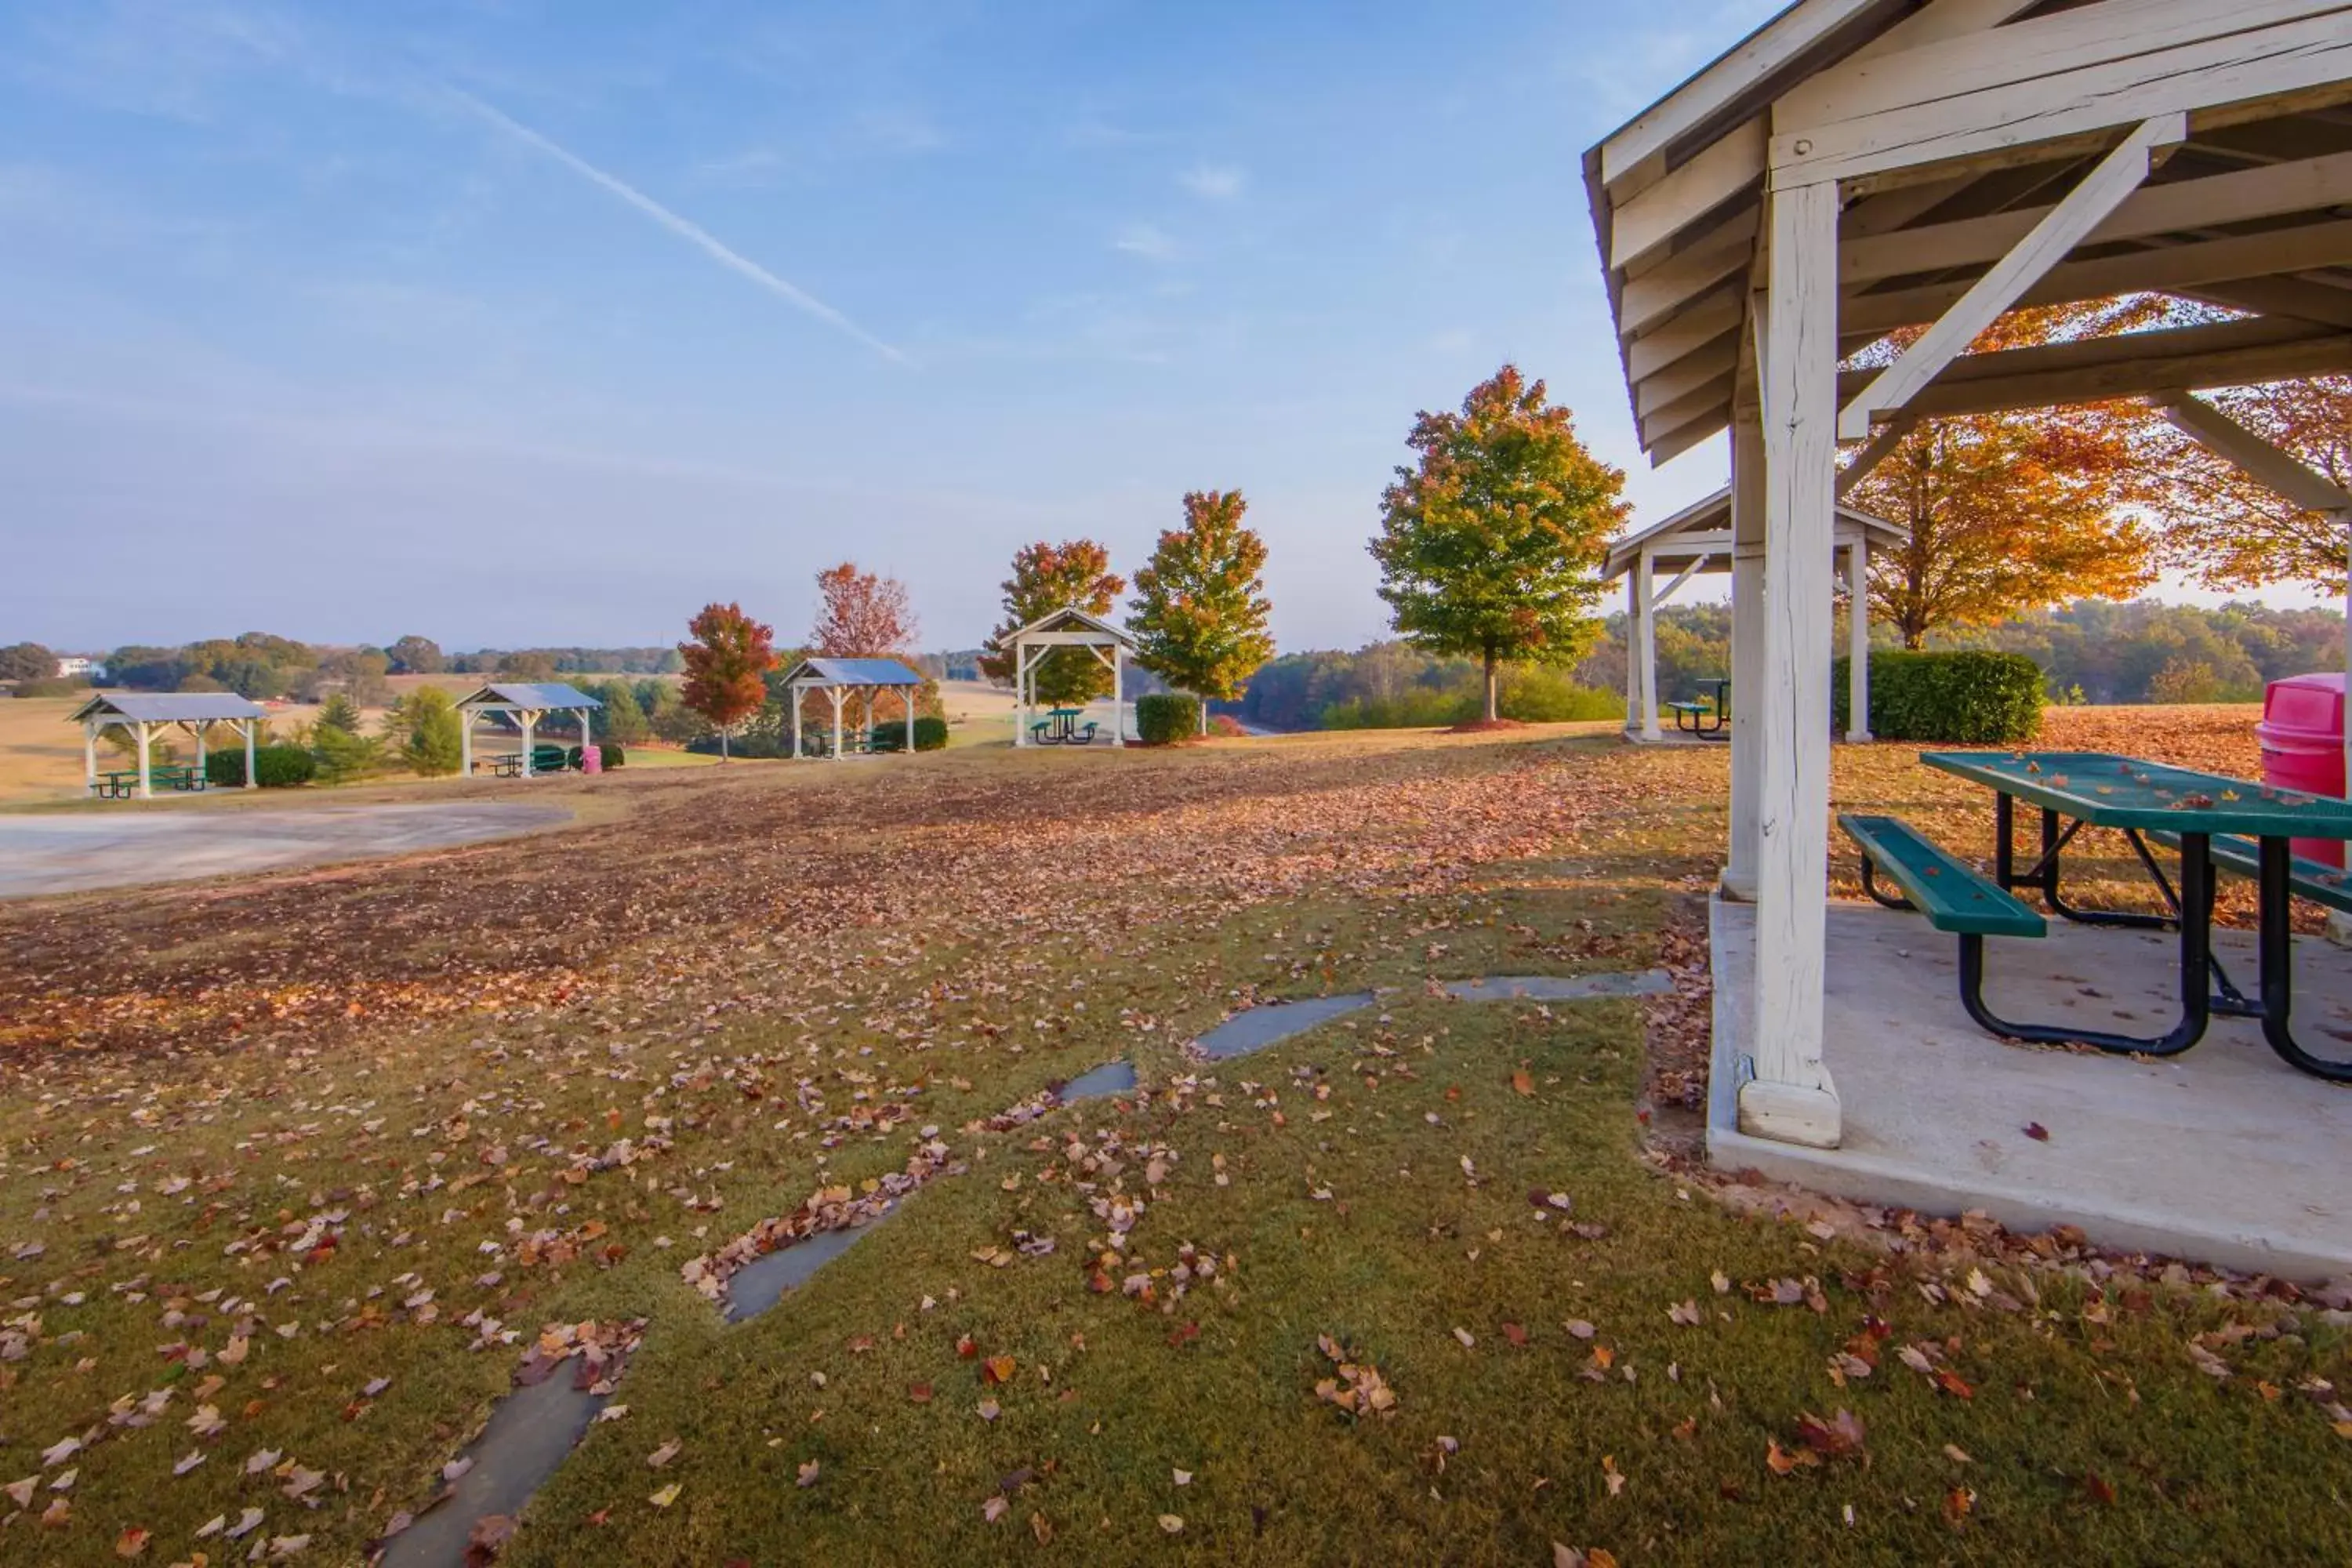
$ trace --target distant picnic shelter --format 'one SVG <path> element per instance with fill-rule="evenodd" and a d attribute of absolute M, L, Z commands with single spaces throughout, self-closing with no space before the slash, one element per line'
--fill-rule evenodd
<path fill-rule="evenodd" d="M 69 716 L 84 727 L 86 786 L 93 795 L 152 797 L 156 771 L 152 763 L 152 739 L 154 731 L 177 729 L 194 737 L 197 752 L 193 769 L 167 769 L 167 783 L 178 788 L 202 789 L 205 779 L 208 731 L 215 722 L 237 725 L 245 743 L 245 787 L 255 787 L 257 734 L 267 710 L 247 699 L 226 692 L 160 694 L 110 691 L 93 696 Z M 101 731 L 111 726 L 128 730 L 134 735 L 137 761 L 135 778 L 110 773 L 103 789 L 96 754 Z"/>
<path fill-rule="evenodd" d="M 1692 577 L 1735 571 L 1731 489 L 1727 486 L 1673 515 L 1625 535 L 1612 545 L 1603 570 L 1603 583 L 1624 578 L 1628 591 L 1627 733 L 1647 742 L 1664 739 L 1658 719 L 1662 698 L 1656 679 L 1655 616 Z M 1868 742 L 1868 571 L 1872 549 L 1898 549 L 1909 542 L 1908 529 L 1841 505 L 1837 508 L 1832 547 L 1849 598 L 1849 742 Z M 1661 571 L 1674 574 L 1662 588 L 1653 584 Z M 1745 548 L 1752 554 L 1762 547 L 1753 542 Z"/>
<path fill-rule="evenodd" d="M 516 725 L 522 740 L 515 771 L 524 778 L 534 775 L 533 731 L 538 722 L 551 713 L 576 714 L 583 748 L 590 743 L 592 714 L 604 707 L 603 702 L 565 683 L 525 683 L 494 682 L 479 688 L 457 704 L 461 719 L 461 772 L 469 776 L 474 769 L 473 733 L 479 718 L 486 714 L 499 715 Z"/>
<path fill-rule="evenodd" d="M 1015 696 L 1014 744 L 1020 748 L 1045 741 L 1047 721 L 1034 717 L 1034 688 L 1036 667 L 1058 647 L 1084 647 L 1112 673 L 1110 744 L 1123 748 L 1126 725 L 1123 671 L 1125 660 L 1139 649 L 1135 638 L 1123 628 L 1075 605 L 1054 610 L 996 640 L 994 647 L 1012 657 Z"/>
<path fill-rule="evenodd" d="M 788 671 L 782 682 L 792 693 L 792 756 L 803 755 L 802 706 L 808 692 L 823 692 L 830 700 L 833 720 L 829 757 L 838 761 L 844 754 L 844 703 L 852 696 L 863 692 L 866 697 L 869 723 L 875 704 L 884 691 L 898 690 L 903 698 L 906 723 L 904 751 L 915 751 L 916 698 L 925 678 L 903 663 L 890 658 L 843 658 L 814 657 L 803 658 Z"/>
<path fill-rule="evenodd" d="M 1582 168 L 1640 445 L 1658 464 L 1729 433 L 1734 626 L 1732 662 L 1744 721 L 1732 728 L 1727 898 L 1753 903 L 1754 960 L 1736 998 L 1717 985 L 1717 1017 L 1735 1020 L 1737 1126 L 1748 1138 L 1833 1149 L 1845 1135 L 1843 1102 L 1824 1052 L 1830 755 L 1831 578 L 1838 503 L 1921 419 L 2137 398 L 2326 525 L 2352 523 L 2352 492 L 2193 395 L 2198 391 L 2352 373 L 2352 3 L 2330 0 L 1798 0 L 1585 153 Z M 2221 308 L 2228 319 L 2078 341 L 1970 353 L 1988 328 L 2014 309 L 2095 300 L 2157 291 Z M 1899 331 L 1904 342 L 1864 365 L 1854 355 Z"/>

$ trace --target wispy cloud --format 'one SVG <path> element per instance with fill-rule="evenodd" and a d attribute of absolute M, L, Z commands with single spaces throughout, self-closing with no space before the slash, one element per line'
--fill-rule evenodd
<path fill-rule="evenodd" d="M 1246 182 L 1245 173 L 1241 168 L 1226 165 L 1201 164 L 1181 174 L 1178 179 L 1184 188 L 1202 199 L 1215 201 L 1232 200 L 1241 194 Z"/>
<path fill-rule="evenodd" d="M 1173 242 L 1166 233 L 1153 224 L 1135 224 L 1123 228 L 1111 241 L 1112 249 L 1152 261 L 1164 261 L 1171 258 L 1175 249 Z"/>
<path fill-rule="evenodd" d="M 460 89 L 446 89 L 452 101 L 615 196 L 723 266 L 895 362 L 906 363 L 907 355 L 867 331 L 839 310 L 723 243 L 706 230 L 615 176 L 585 161 L 560 144 Z"/>

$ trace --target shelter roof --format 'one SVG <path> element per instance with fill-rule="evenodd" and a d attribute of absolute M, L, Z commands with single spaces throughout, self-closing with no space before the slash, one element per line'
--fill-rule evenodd
<path fill-rule="evenodd" d="M 1735 388 L 1755 374 L 1746 330 L 1751 292 L 1764 287 L 1765 189 L 1835 183 L 1842 200 L 1837 347 L 1845 359 L 1894 333 L 1933 324 L 2027 238 L 2134 128 L 2185 114 L 2186 140 L 2160 146 L 2143 182 L 2034 279 L 2018 306 L 2064 304 L 2143 292 L 2169 295 L 2241 318 L 2116 338 L 1960 354 L 1903 406 L 1914 417 L 1994 412 L 2335 374 L 2352 369 L 2352 81 L 2346 0 L 2264 0 L 2262 5 L 2150 0 L 1798 0 L 1584 153 L 1584 174 L 1640 444 L 1658 464 L 1714 437 L 1730 423 Z M 1867 392 L 1877 370 L 1857 367 L 1840 378 L 1842 408 Z"/>
<path fill-rule="evenodd" d="M 1602 581 L 1616 579 L 1629 570 L 1644 546 L 1650 549 L 1655 563 L 1676 568 L 1700 553 L 1724 554 L 1727 547 L 1712 540 L 1693 548 L 1683 542 L 1728 534 L 1730 530 L 1730 489 L 1727 486 L 1671 515 L 1621 537 L 1611 544 Z M 1910 534 L 1905 526 L 1842 505 L 1836 509 L 1836 534 L 1841 540 L 1858 531 L 1873 549 L 1895 549 L 1908 543 Z"/>
<path fill-rule="evenodd" d="M 910 687 L 922 685 L 924 677 L 898 660 L 887 658 L 840 658 L 817 657 L 804 658 L 793 667 L 784 678 L 787 682 L 814 688 L 841 687 Z"/>
<path fill-rule="evenodd" d="M 497 683 L 487 684 L 457 703 L 460 708 L 531 711 L 602 709 L 604 702 L 581 691 L 568 683 Z"/>
<path fill-rule="evenodd" d="M 997 637 L 992 645 L 1000 649 L 1009 648 L 1018 638 L 1034 634 L 1055 632 L 1092 632 L 1131 649 L 1137 646 L 1135 638 L 1122 627 L 1076 605 L 1066 605 L 1045 614 L 1024 626 Z"/>
<path fill-rule="evenodd" d="M 234 693 L 178 693 L 103 692 L 90 698 L 69 716 L 78 722 L 95 718 L 116 718 L 146 722 L 233 721 L 267 718 L 267 711 L 261 706 Z"/>

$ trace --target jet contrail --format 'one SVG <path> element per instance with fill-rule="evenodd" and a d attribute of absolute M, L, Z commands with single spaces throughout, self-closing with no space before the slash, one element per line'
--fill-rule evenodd
<path fill-rule="evenodd" d="M 872 335 L 835 308 L 731 248 L 695 223 L 667 208 L 625 182 L 582 159 L 564 147 L 468 93 L 453 87 L 446 89 L 457 102 L 494 126 L 539 151 L 619 198 L 720 263 L 811 315 L 829 324 L 895 362 L 907 363 L 906 354 Z"/>

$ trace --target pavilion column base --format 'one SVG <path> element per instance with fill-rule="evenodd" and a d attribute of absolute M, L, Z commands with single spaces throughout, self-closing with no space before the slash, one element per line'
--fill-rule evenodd
<path fill-rule="evenodd" d="M 1739 1087 L 1738 1104 L 1738 1131 L 1749 1136 L 1814 1148 L 1836 1148 L 1842 1136 L 1842 1105 L 1834 1089 L 1751 1079 Z"/>
<path fill-rule="evenodd" d="M 1852 744 L 1862 744 L 1872 743 L 1874 740 L 1874 734 L 1866 731 L 1849 731 L 1843 737 L 1846 742 Z"/>
<path fill-rule="evenodd" d="M 1726 865 L 1718 874 L 1717 891 L 1721 897 L 1729 901 L 1752 905 L 1757 900 L 1757 885 L 1752 872 L 1740 871 Z"/>

